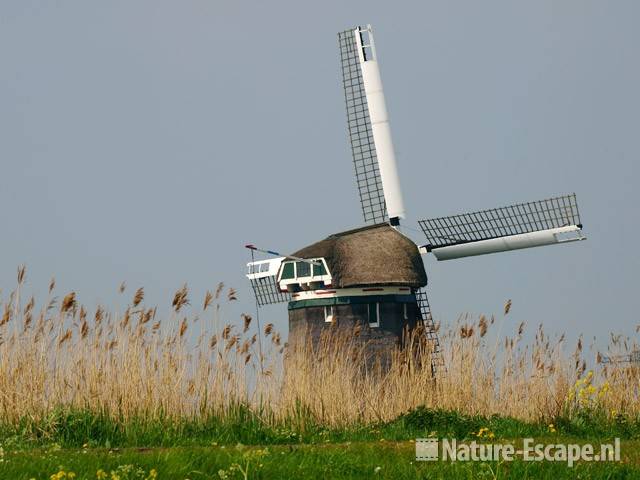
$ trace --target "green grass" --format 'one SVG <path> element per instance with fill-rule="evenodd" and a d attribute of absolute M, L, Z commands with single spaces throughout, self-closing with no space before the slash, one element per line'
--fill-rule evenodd
<path fill-rule="evenodd" d="M 265 422 L 266 415 L 258 415 L 246 408 L 238 407 L 223 420 L 215 416 L 187 421 L 121 421 L 89 412 L 58 410 L 42 421 L 34 422 L 25 419 L 18 425 L 0 425 L 0 445 L 4 454 L 0 459 L 0 479 L 48 479 L 61 470 L 76 473 L 76 479 L 95 479 L 97 470 L 117 473 L 113 480 L 148 479 L 152 468 L 157 471 L 158 479 L 195 479 L 244 478 L 243 470 L 251 478 L 547 478 L 640 478 L 640 421 L 622 417 L 611 419 L 587 413 L 568 418 L 553 419 L 555 432 L 551 432 L 548 424 L 523 422 L 512 418 L 471 416 L 452 411 L 418 408 L 384 424 L 354 425 L 348 428 L 330 429 L 315 423 L 303 412 L 274 427 Z M 609 443 L 614 436 L 622 438 L 623 463 L 585 463 L 569 468 L 563 463 L 515 461 L 501 464 L 476 462 L 416 462 L 413 439 L 432 435 L 470 441 L 482 427 L 495 434 L 495 442 L 533 437 L 548 443 Z"/>
<path fill-rule="evenodd" d="M 538 479 L 591 478 L 595 479 L 640 478 L 637 457 L 625 457 L 624 463 L 582 463 L 570 468 L 563 463 L 514 461 L 502 464 L 474 462 L 416 462 L 414 458 L 414 444 L 407 442 L 378 442 L 336 444 L 254 447 L 177 447 L 165 449 L 137 449 L 111 450 L 104 449 L 36 450 L 4 454 L 4 460 L 0 465 L 0 477 L 4 479 L 46 479 L 61 470 L 76 473 L 75 479 L 95 479 L 98 470 L 119 472 L 119 480 L 148 478 L 152 469 L 156 470 L 158 479 L 197 479 L 244 478 L 244 472 L 248 478 L 384 478 L 388 479 L 417 478 L 501 478 Z M 622 451 L 637 455 L 640 444 L 628 441 L 623 444 Z"/>
<path fill-rule="evenodd" d="M 529 423 L 507 417 L 496 416 L 488 417 L 464 415 L 454 411 L 428 409 L 421 407 L 406 413 L 389 423 L 352 425 L 347 428 L 332 429 L 318 424 L 309 416 L 302 413 L 272 427 L 267 414 L 261 415 L 239 405 L 222 419 L 216 416 L 180 421 L 143 419 L 124 421 L 86 411 L 55 411 L 42 421 L 34 422 L 25 417 L 18 425 L 0 424 L 0 444 L 6 448 L 21 449 L 57 444 L 64 448 L 78 448 L 84 445 L 94 448 L 204 446 L 213 443 L 231 445 L 239 443 L 250 445 L 304 444 L 376 441 L 382 439 L 398 441 L 408 440 L 433 434 L 461 439 L 470 438 L 481 428 L 489 428 L 499 438 L 539 437 L 550 434 L 547 423 Z M 560 435 L 584 439 L 595 439 L 617 437 L 628 439 L 640 439 L 640 421 L 619 416 L 613 419 L 584 414 L 568 418 L 561 417 L 551 420 Z"/>

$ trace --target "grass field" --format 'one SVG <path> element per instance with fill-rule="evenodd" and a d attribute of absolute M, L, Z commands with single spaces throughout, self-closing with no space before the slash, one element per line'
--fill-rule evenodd
<path fill-rule="evenodd" d="M 603 421 L 597 417 L 558 418 L 555 424 L 533 423 L 496 415 L 489 417 L 465 415 L 452 411 L 417 408 L 389 422 L 330 428 L 307 421 L 302 432 L 289 425 L 269 426 L 256 417 L 252 410 L 239 407 L 224 420 L 212 418 L 205 424 L 199 420 L 176 422 L 172 420 L 150 422 L 142 419 L 125 423 L 89 412 L 56 412 L 40 425 L 24 423 L 16 426 L 5 426 L 1 434 L 0 479 L 107 479 L 111 480 L 146 479 L 338 478 L 604 478 L 640 478 L 640 423 L 636 421 Z M 541 443 L 611 443 L 614 437 L 622 438 L 620 462 L 579 462 L 570 469 L 565 462 L 431 462 L 416 462 L 414 439 L 432 436 L 455 438 L 467 443 L 472 441 L 522 444 L 522 438 L 530 437 Z"/>
<path fill-rule="evenodd" d="M 58 479 L 73 478 L 78 479 L 209 479 L 254 478 L 384 478 L 388 479 L 439 478 L 502 478 L 557 479 L 592 478 L 597 479 L 640 478 L 639 456 L 640 442 L 623 442 L 622 450 L 629 452 L 620 463 L 581 463 L 569 468 L 564 464 L 515 461 L 507 463 L 487 462 L 416 462 L 414 456 L 414 443 L 379 441 L 341 443 L 258 447 L 236 446 L 185 447 L 109 450 L 105 449 L 41 450 L 5 454 L 5 461 L 0 467 L 1 478 L 22 479 L 48 479 L 57 474 Z"/>
<path fill-rule="evenodd" d="M 57 297 L 53 280 L 48 297 L 38 309 L 34 298 L 23 298 L 25 270 L 18 270 L 18 287 L 0 302 L 0 479 L 75 479 L 348 478 L 640 478 L 640 369 L 632 364 L 604 365 L 597 363 L 598 353 L 580 338 L 549 337 L 539 325 L 532 343 L 524 342 L 525 323 L 510 323 L 510 301 L 500 317 L 461 317 L 458 323 L 440 332 L 447 370 L 434 379 L 430 367 L 431 350 L 422 342 L 407 342 L 412 347 L 394 351 L 385 367 L 371 362 L 368 349 L 359 339 L 359 330 L 329 329 L 317 348 L 303 336 L 285 343 L 272 324 L 260 325 L 247 314 L 237 324 L 221 322 L 221 304 L 236 301 L 236 292 L 220 284 L 199 303 L 190 298 L 186 285 L 174 294 L 170 316 L 159 320 L 156 308 L 144 305 L 144 289 L 134 289 L 123 311 L 114 313 L 100 306 L 89 312 L 72 291 Z M 561 462 L 415 462 L 414 439 L 428 436 L 501 443 L 532 437 L 551 443 L 610 443 L 615 436 L 622 439 L 621 462 L 580 463 L 571 469 Z M 631 340 L 612 335 L 608 353 L 623 353 L 635 348 Z M 123 284 L 123 299 L 129 297 Z"/>
<path fill-rule="evenodd" d="M 316 426 L 298 434 L 291 430 L 266 426 L 250 415 L 250 411 L 239 411 L 236 420 L 228 423 L 194 424 L 130 424 L 125 427 L 107 418 L 96 418 L 89 412 L 79 412 L 55 419 L 56 428 L 48 427 L 48 436 L 39 438 L 25 430 L 4 431 L 0 462 L 0 479 L 103 479 L 116 480 L 141 479 L 333 478 L 640 478 L 640 423 L 593 423 L 565 419 L 556 425 L 524 422 L 513 418 L 469 416 L 449 411 L 418 408 L 391 422 L 348 428 L 328 429 Z M 542 443 L 610 443 L 615 436 L 622 437 L 621 462 L 579 462 L 570 469 L 564 462 L 447 462 L 416 462 L 414 439 L 430 435 L 457 438 L 467 443 L 473 441 L 500 443 L 512 442 L 520 446 L 522 437 L 532 437 Z"/>

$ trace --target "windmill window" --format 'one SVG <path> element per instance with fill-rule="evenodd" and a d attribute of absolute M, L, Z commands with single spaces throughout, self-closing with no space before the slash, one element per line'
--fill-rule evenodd
<path fill-rule="evenodd" d="M 297 277 L 306 277 L 311 276 L 311 266 L 309 263 L 303 262 L 296 262 Z"/>
<path fill-rule="evenodd" d="M 326 275 L 326 270 L 324 265 L 321 260 L 316 260 L 322 263 L 319 264 L 321 265 L 313 265 L 313 276 L 321 276 Z"/>
<path fill-rule="evenodd" d="M 332 305 L 328 306 L 324 306 L 324 312 L 325 322 L 330 323 L 334 321 L 335 317 L 335 307 Z"/>
<path fill-rule="evenodd" d="M 368 310 L 368 322 L 370 327 L 380 327 L 380 303 L 371 303 L 367 304 Z"/>
<path fill-rule="evenodd" d="M 294 263 L 292 262 L 285 262 L 283 265 L 282 275 L 281 278 L 284 279 L 293 279 L 295 276 L 294 267 Z"/>
<path fill-rule="evenodd" d="M 268 271 L 268 263 L 260 264 L 253 263 L 255 264 L 249 264 L 249 273 L 252 274 L 256 274 L 261 272 L 262 271 Z"/>

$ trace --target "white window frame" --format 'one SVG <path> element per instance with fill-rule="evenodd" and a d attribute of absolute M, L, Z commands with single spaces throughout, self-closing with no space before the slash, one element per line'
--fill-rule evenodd
<path fill-rule="evenodd" d="M 324 312 L 325 322 L 328 323 L 333 323 L 335 319 L 335 306 L 333 305 L 327 305 L 325 306 L 324 307 Z"/>
<path fill-rule="evenodd" d="M 403 306 L 403 314 L 404 320 L 408 320 L 408 314 L 407 303 L 404 303 Z"/>
<path fill-rule="evenodd" d="M 367 304 L 369 327 L 373 328 L 381 326 L 380 325 L 380 302 L 376 302 L 375 305 L 376 311 L 375 319 L 376 317 L 376 322 L 370 322 L 369 320 L 371 317 L 371 313 L 370 311 L 372 304 Z"/>
<path fill-rule="evenodd" d="M 315 282 L 323 282 L 327 285 L 331 285 L 332 281 L 332 277 L 328 268 L 327 261 L 323 258 L 315 258 L 310 260 L 313 261 L 322 263 L 324 267 L 325 273 L 324 275 L 314 275 L 313 265 L 310 265 L 310 275 L 302 277 L 299 274 L 297 266 L 298 261 L 292 260 L 286 260 L 281 263 L 284 264 L 290 262 L 293 264 L 294 272 L 293 278 L 287 279 L 282 279 L 283 267 L 280 267 L 277 274 L 277 280 L 280 286 L 281 290 L 285 290 L 288 285 L 300 285 Z"/>

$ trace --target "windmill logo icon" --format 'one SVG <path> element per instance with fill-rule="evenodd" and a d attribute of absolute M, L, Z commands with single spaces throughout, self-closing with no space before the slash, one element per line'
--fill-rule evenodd
<path fill-rule="evenodd" d="M 416 449 L 416 461 L 437 461 L 439 457 L 438 456 L 438 448 L 439 442 L 437 438 L 428 438 L 424 439 L 416 439 L 415 445 Z"/>

